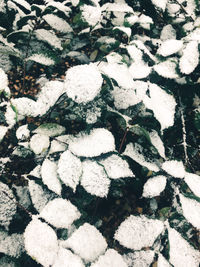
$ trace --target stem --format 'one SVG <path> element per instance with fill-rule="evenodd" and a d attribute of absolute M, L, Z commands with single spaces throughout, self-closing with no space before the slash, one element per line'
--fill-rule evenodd
<path fill-rule="evenodd" d="M 127 127 L 126 129 L 123 137 L 119 148 L 119 152 L 120 154 L 125 141 L 129 128 Z"/>
<path fill-rule="evenodd" d="M 183 5 L 176 0 L 175 1 L 180 7 L 183 12 L 190 17 L 193 22 L 196 20 L 192 17 L 192 16 L 188 14 L 187 10 L 185 9 Z"/>

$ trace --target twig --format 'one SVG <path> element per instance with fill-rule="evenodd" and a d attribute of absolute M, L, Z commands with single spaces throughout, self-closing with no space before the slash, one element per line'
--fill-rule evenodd
<path fill-rule="evenodd" d="M 121 153 L 122 148 L 126 138 L 129 128 L 127 127 L 126 129 L 123 137 L 119 148 L 119 153 Z"/>
<path fill-rule="evenodd" d="M 187 10 L 185 9 L 183 5 L 176 0 L 175 1 L 180 7 L 183 12 L 190 17 L 193 22 L 196 20 L 192 17 L 192 16 L 188 14 Z"/>

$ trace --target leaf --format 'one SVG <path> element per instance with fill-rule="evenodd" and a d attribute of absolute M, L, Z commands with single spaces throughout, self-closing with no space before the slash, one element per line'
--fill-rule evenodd
<path fill-rule="evenodd" d="M 132 126 L 128 129 L 128 131 L 132 132 L 137 135 L 142 136 L 144 136 L 151 145 L 151 139 L 149 134 L 147 130 L 139 125 L 137 124 Z"/>
<path fill-rule="evenodd" d="M 68 263 L 72 266 L 77 267 L 83 267 L 85 266 L 82 261 L 80 257 L 72 253 L 70 250 L 60 247 L 58 253 L 57 258 L 56 258 L 54 263 L 52 267 L 58 267 L 65 266 L 67 267 L 66 263 Z M 70 267 L 69 264 L 68 266 Z"/>
<path fill-rule="evenodd" d="M 196 196 L 200 198 L 200 176 L 192 173 L 187 173 L 186 171 L 185 178 L 184 177 L 185 181 L 191 190 Z"/>
<path fill-rule="evenodd" d="M 108 249 L 104 255 L 101 255 L 95 263 L 90 266 L 93 267 L 102 267 L 106 266 L 121 267 L 127 267 L 127 265 L 124 260 L 123 258 L 116 250 L 112 249 Z"/>
<path fill-rule="evenodd" d="M 7 41 L 10 42 L 16 43 L 20 40 L 22 40 L 23 43 L 26 43 L 29 38 L 29 32 L 21 30 L 16 31 L 12 32 L 11 33 L 7 35 Z"/>
<path fill-rule="evenodd" d="M 57 228 L 69 228 L 74 221 L 80 218 L 81 215 L 77 208 L 69 201 L 61 198 L 56 198 L 48 203 L 42 210 L 39 215 L 41 218 L 46 219 L 44 220 Z"/>
<path fill-rule="evenodd" d="M 56 49 L 62 50 L 63 49 L 61 44 L 61 40 L 59 39 L 53 31 L 51 31 L 43 29 L 38 29 L 34 32 L 38 40 L 40 40 L 46 42 L 51 46 Z"/>
<path fill-rule="evenodd" d="M 43 265 L 44 267 L 48 267 L 52 265 L 57 255 L 58 249 L 58 242 L 56 234 L 52 228 L 46 224 L 35 218 L 28 224 L 28 225 L 25 230 L 24 234 L 24 238 L 25 248 L 27 252 L 28 255 L 30 256 L 39 263 Z"/>
<path fill-rule="evenodd" d="M 122 245 L 127 248 L 135 250 L 140 250 L 145 247 L 151 247 L 156 239 L 162 232 L 164 228 L 164 224 L 160 221 L 155 219 L 149 219 L 143 215 L 139 216 L 135 216 L 131 215 L 124 221 L 123 221 L 115 233 L 114 238 L 115 239 Z"/>
<path fill-rule="evenodd" d="M 159 196 L 161 192 L 165 189 L 167 181 L 167 178 L 165 176 L 159 175 L 157 176 L 155 176 L 149 179 L 148 180 L 144 185 L 143 191 L 143 195 L 142 196 L 147 198 L 151 198 L 157 196 Z"/>
<path fill-rule="evenodd" d="M 50 14 L 46 14 L 48 15 L 44 15 L 43 18 L 52 28 L 63 33 L 65 33 L 72 32 L 73 30 L 69 24 L 63 19 L 57 16 L 58 15 Z"/>
<path fill-rule="evenodd" d="M 65 133 L 66 128 L 56 123 L 45 123 L 43 124 L 42 124 L 32 132 L 35 133 L 50 136 L 48 137 L 53 137 L 61 135 L 64 133 Z"/>
<path fill-rule="evenodd" d="M 196 112 L 195 114 L 194 123 L 195 126 L 198 131 L 200 131 L 200 112 Z"/>
<path fill-rule="evenodd" d="M 185 169 L 183 164 L 182 161 L 172 160 L 170 161 L 165 161 L 162 165 L 162 169 L 172 176 L 176 178 L 183 178 L 185 175 Z"/>
<path fill-rule="evenodd" d="M 47 55 L 41 53 L 40 55 L 39 53 L 37 54 L 38 53 L 34 54 L 26 59 L 26 61 L 34 61 L 40 64 L 48 66 L 53 65 L 57 62 L 51 57 L 50 57 Z"/>
<path fill-rule="evenodd" d="M 29 15 L 25 16 L 21 18 L 17 21 L 17 25 L 20 30 L 23 26 L 28 25 L 28 21 L 31 20 L 32 21 L 36 19 L 36 16 L 32 15 Z"/>

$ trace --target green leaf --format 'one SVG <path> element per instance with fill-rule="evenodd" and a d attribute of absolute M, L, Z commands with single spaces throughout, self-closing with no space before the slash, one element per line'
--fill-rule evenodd
<path fill-rule="evenodd" d="M 27 25 L 29 20 L 33 20 L 37 18 L 36 17 L 32 15 L 29 15 L 25 16 L 18 20 L 17 23 L 18 28 L 20 28 L 20 30 L 23 26 Z"/>
<path fill-rule="evenodd" d="M 40 125 L 38 128 L 33 131 L 33 133 L 41 134 L 46 135 L 50 137 L 52 137 L 60 135 L 64 133 L 65 133 L 66 128 L 58 124 L 54 123 L 47 123 Z"/>
<path fill-rule="evenodd" d="M 198 131 L 200 131 L 200 112 L 198 112 L 195 114 L 194 123 L 194 124 Z"/>
<path fill-rule="evenodd" d="M 0 53 L 13 56 L 20 58 L 22 58 L 22 55 L 19 50 L 18 50 L 14 48 L 10 48 L 12 47 L 0 45 Z"/>
<path fill-rule="evenodd" d="M 129 131 L 134 133 L 135 134 L 140 136 L 144 136 L 148 141 L 150 143 L 151 143 L 151 139 L 147 130 L 146 132 L 146 129 L 145 129 L 137 124 L 132 126 L 129 128 Z"/>
<path fill-rule="evenodd" d="M 17 123 L 18 120 L 18 112 L 16 108 L 12 103 L 11 106 L 12 109 L 15 113 L 15 119 Z"/>
<path fill-rule="evenodd" d="M 30 33 L 26 31 L 18 30 L 20 31 L 15 31 L 9 34 L 7 37 L 8 42 L 18 43 L 20 39 L 21 40 L 22 40 L 24 44 L 25 41 L 26 43 L 29 38 L 30 34 Z"/>

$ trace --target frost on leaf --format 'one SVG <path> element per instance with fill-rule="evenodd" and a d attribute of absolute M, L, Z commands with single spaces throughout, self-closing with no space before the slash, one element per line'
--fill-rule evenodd
<path fill-rule="evenodd" d="M 160 48 L 158 49 L 157 53 L 165 57 L 169 56 L 175 53 L 176 53 L 182 49 L 183 45 L 183 41 L 179 40 L 175 40 L 171 39 L 169 40 L 167 40 L 162 43 Z"/>
<path fill-rule="evenodd" d="M 55 61 L 51 58 L 46 55 L 42 54 L 33 54 L 33 55 L 29 57 L 25 60 L 29 61 L 28 60 L 34 61 L 40 64 L 48 66 L 56 64 L 55 63 Z"/>
<path fill-rule="evenodd" d="M 47 203 L 49 204 L 47 204 L 42 211 L 41 211 L 39 216 L 55 227 L 58 228 L 68 228 L 75 220 L 79 219 L 80 215 L 81 215 L 77 208 L 69 201 L 61 198 L 57 198 Z"/>
<path fill-rule="evenodd" d="M 99 163 L 103 165 L 109 178 L 114 179 L 122 178 L 127 177 L 134 177 L 134 175 L 129 167 L 128 163 L 123 159 L 119 156 L 114 154 L 104 159 L 100 160 Z"/>
<path fill-rule="evenodd" d="M 161 11 L 165 11 L 166 6 L 168 1 L 166 0 L 161 0 L 163 1 L 157 0 L 151 0 L 154 5 L 159 8 L 163 10 Z"/>
<path fill-rule="evenodd" d="M 31 198 L 33 204 L 35 209 L 39 212 L 41 211 L 52 197 L 53 196 L 44 189 L 43 191 L 42 186 L 41 186 L 32 180 L 29 180 L 28 185 Z"/>
<path fill-rule="evenodd" d="M 184 166 L 182 162 L 183 161 L 179 161 L 173 160 L 171 161 L 165 161 L 162 165 L 162 169 L 172 176 L 176 178 L 183 178 L 185 175 L 185 171 Z"/>
<path fill-rule="evenodd" d="M 0 225 L 5 226 L 5 227 L 9 226 L 11 220 L 16 212 L 16 207 L 15 198 L 12 192 L 7 185 L 1 182 L 0 183 Z"/>
<path fill-rule="evenodd" d="M 58 124 L 54 123 L 45 123 L 43 124 L 42 124 L 32 132 L 35 133 L 49 136 L 50 137 L 54 137 L 62 134 L 65 133 L 66 128 Z"/>
<path fill-rule="evenodd" d="M 176 60 L 174 59 L 175 60 L 171 59 L 169 59 L 165 61 L 158 64 L 153 67 L 156 72 L 161 76 L 165 78 L 172 79 L 180 78 L 179 77 L 179 75 L 178 75 L 176 70 L 177 66 Z"/>
<path fill-rule="evenodd" d="M 74 156 L 69 150 L 62 153 L 58 162 L 58 168 L 57 172 L 58 172 L 60 178 L 65 185 L 71 187 L 75 193 L 76 187 L 79 183 L 82 171 L 82 164 L 80 160 L 80 159 L 75 156 Z"/>
<path fill-rule="evenodd" d="M 143 216 L 136 216 L 130 215 L 126 220 L 122 222 L 118 229 L 115 233 L 114 237 L 119 243 L 125 247 L 130 249 L 139 250 L 145 247 L 151 247 L 156 239 L 162 232 L 164 228 L 164 226 L 162 222 L 158 220 L 150 219 L 149 219 L 142 215 Z"/>
<path fill-rule="evenodd" d="M 104 237 L 102 235 L 95 227 L 87 223 L 85 223 L 85 224 L 81 226 L 71 235 L 69 239 L 68 239 L 62 243 L 64 247 L 69 248 L 71 249 L 83 259 L 87 262 L 91 262 L 95 260 L 98 256 L 104 253 L 107 247 L 107 244 Z"/>
<path fill-rule="evenodd" d="M 72 98 L 75 102 L 80 103 L 86 103 L 93 100 L 99 93 L 100 92 L 103 81 L 101 74 L 98 69 L 94 64 L 85 65 L 87 64 L 83 65 L 79 65 L 74 67 L 72 67 L 68 70 L 66 74 L 65 85 L 66 92 L 68 97 Z"/>
<path fill-rule="evenodd" d="M 58 180 L 57 173 L 57 165 L 56 163 L 51 161 L 47 159 L 46 158 L 43 162 L 41 169 L 41 174 L 43 183 L 51 190 L 60 196 L 62 188 L 60 181 Z"/>
<path fill-rule="evenodd" d="M 167 24 L 169 25 L 164 26 L 161 32 L 160 39 L 163 41 L 165 41 L 169 39 L 176 39 L 176 31 L 171 24 Z"/>
<path fill-rule="evenodd" d="M 200 202 L 197 202 L 196 200 L 189 198 L 186 197 L 181 194 L 180 195 L 180 200 L 183 212 L 184 217 L 195 227 L 199 230 L 200 230 Z"/>
<path fill-rule="evenodd" d="M 70 250 L 60 247 L 58 253 L 57 258 L 56 258 L 54 263 L 52 267 L 83 267 L 85 266 L 82 261 L 80 257 L 72 253 Z"/>
<path fill-rule="evenodd" d="M 38 39 L 46 42 L 55 48 L 62 50 L 61 42 L 59 38 L 52 32 L 48 30 L 42 29 L 37 29 L 35 32 L 36 36 Z"/>
<path fill-rule="evenodd" d="M 180 66 L 180 71 L 185 74 L 189 74 L 194 71 L 194 70 L 197 66 L 199 62 L 199 58 L 198 43 L 197 41 L 192 41 L 188 43 L 185 48 L 184 48 L 182 57 L 180 59 L 179 68 Z"/>
<path fill-rule="evenodd" d="M 140 62 L 135 62 L 130 65 L 129 70 L 130 73 L 133 79 L 141 79 L 145 78 L 149 75 L 151 71 L 151 67 L 150 67 L 142 61 Z"/>
<path fill-rule="evenodd" d="M 0 142 L 1 142 L 5 135 L 8 129 L 8 127 L 4 126 L 0 126 Z"/>
<path fill-rule="evenodd" d="M 110 184 L 110 181 L 107 176 L 105 172 L 103 167 L 101 166 L 96 162 L 90 161 L 91 160 L 87 160 L 83 162 L 83 172 L 81 180 L 81 184 L 87 192 L 93 195 L 95 195 L 99 197 L 106 197 L 108 193 Z"/>
<path fill-rule="evenodd" d="M 159 167 L 153 162 L 152 163 L 149 159 L 145 159 L 144 155 L 143 157 L 144 152 L 142 147 L 138 144 L 134 144 L 130 143 L 126 146 L 125 152 L 124 150 L 123 155 L 124 155 L 128 156 L 141 165 L 149 169 L 150 170 L 155 171 L 155 172 L 159 171 Z"/>
<path fill-rule="evenodd" d="M 70 25 L 63 19 L 53 14 L 48 14 L 44 16 L 43 15 L 44 20 L 54 29 L 63 33 L 73 32 L 71 31 L 73 31 Z"/>
<path fill-rule="evenodd" d="M 170 267 L 171 266 L 167 260 L 165 259 L 163 255 L 159 253 L 157 264 L 157 267 Z"/>
<path fill-rule="evenodd" d="M 85 157 L 95 157 L 101 155 L 101 154 L 110 152 L 115 150 L 115 141 L 113 136 L 111 132 L 103 128 L 96 128 L 91 131 L 90 134 L 82 133 L 80 133 L 77 137 L 73 138 L 71 142 L 69 144 L 69 150 L 76 155 L 80 157 L 80 156 Z"/>
<path fill-rule="evenodd" d="M 99 5 L 100 4 L 96 4 L 96 6 L 86 5 L 84 5 L 81 7 L 82 15 L 83 20 L 87 22 L 89 25 L 94 26 L 98 23 L 100 22 L 101 18 L 101 9 Z"/>
<path fill-rule="evenodd" d="M 125 261 L 126 262 L 128 267 L 147 267 L 151 266 L 152 261 L 153 263 L 155 252 L 151 250 L 146 250 L 148 251 L 139 251 L 132 253 L 125 254 L 123 257 Z"/>
<path fill-rule="evenodd" d="M 186 172 L 185 177 L 184 179 L 187 184 L 191 190 L 196 196 L 200 198 L 200 176 L 198 175 Z"/>
<path fill-rule="evenodd" d="M 32 136 L 30 142 L 30 147 L 33 151 L 35 154 L 39 154 L 45 152 L 48 148 L 50 143 L 49 141 L 49 137 L 45 135 L 40 134 L 36 134 Z"/>
<path fill-rule="evenodd" d="M 23 236 L 20 234 L 12 234 L 9 236 L 5 236 L 7 237 L 3 238 L 0 236 L 1 242 L 0 243 L 0 252 L 12 257 L 19 258 L 24 251 L 24 247 Z M 0 235 L 2 234 L 0 232 Z"/>
<path fill-rule="evenodd" d="M 24 235 L 25 248 L 27 252 L 32 258 L 45 267 L 48 267 L 52 265 L 57 255 L 58 249 L 58 243 L 56 234 L 52 228 L 45 223 L 44 223 L 37 219 L 33 219 L 28 225 L 25 230 Z"/>
<path fill-rule="evenodd" d="M 0 77 L 1 81 L 0 88 L 0 93 L 3 89 L 4 91 L 8 86 L 8 79 L 7 75 L 1 67 L 0 70 Z"/>
<path fill-rule="evenodd" d="M 151 141 L 151 142 L 153 145 L 157 150 L 161 157 L 165 158 L 165 148 L 163 142 L 158 134 L 155 130 L 152 130 L 149 134 Z"/>
<path fill-rule="evenodd" d="M 169 243 L 170 251 L 169 249 L 170 263 L 174 265 L 172 266 L 180 267 L 184 266 L 185 267 L 191 267 L 191 266 L 195 267 L 199 267 L 200 257 L 200 252 L 194 249 L 175 229 L 169 228 L 168 231 Z"/>
<path fill-rule="evenodd" d="M 21 140 L 25 140 L 28 139 L 29 135 L 30 137 L 30 130 L 28 128 L 28 124 L 24 125 L 23 125 L 18 128 L 16 132 L 16 135 L 17 139 Z"/>
<path fill-rule="evenodd" d="M 153 177 L 149 179 L 148 180 L 144 185 L 143 191 L 143 195 L 142 196 L 147 198 L 151 198 L 157 196 L 159 196 L 161 192 L 165 189 L 166 185 L 167 179 L 165 176 L 159 175 L 154 177 Z"/>
<path fill-rule="evenodd" d="M 105 254 L 99 257 L 98 259 L 95 263 L 90 266 L 92 267 L 128 267 L 127 265 L 120 254 L 115 250 L 113 249 L 108 249 Z"/>

